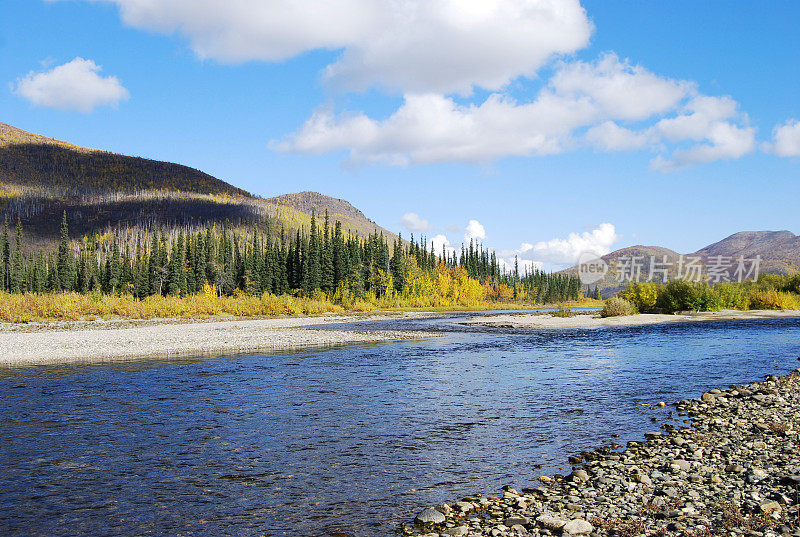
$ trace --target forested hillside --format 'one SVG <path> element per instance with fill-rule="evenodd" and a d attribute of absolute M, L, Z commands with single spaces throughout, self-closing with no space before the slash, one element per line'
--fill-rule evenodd
<path fill-rule="evenodd" d="M 0 124 L 0 182 L 37 190 L 44 194 L 53 193 L 59 196 L 109 192 L 128 193 L 143 191 L 169 191 L 249 197 L 247 192 L 202 172 L 182 165 L 88 149 L 29 133 L 5 124 Z"/>
<path fill-rule="evenodd" d="M 332 222 L 341 222 L 343 233 L 361 236 L 383 233 L 390 241 L 397 237 L 371 221 L 348 202 L 312 192 L 285 195 L 265 200 L 252 196 L 243 190 L 202 172 L 182 165 L 126 156 L 87 148 L 35 134 L 0 123 L 0 223 L 5 219 L 13 224 L 18 218 L 26 229 L 28 249 L 52 247 L 58 238 L 61 215 L 66 211 L 72 238 L 81 237 L 95 233 L 122 235 L 159 228 L 170 230 L 181 228 L 185 230 L 224 225 L 230 229 L 254 228 L 262 232 L 278 233 L 282 227 L 288 232 L 309 228 L 312 211 L 322 214 L 328 210 Z"/>

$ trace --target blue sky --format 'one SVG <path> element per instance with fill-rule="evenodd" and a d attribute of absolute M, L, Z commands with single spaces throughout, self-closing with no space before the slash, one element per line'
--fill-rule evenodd
<path fill-rule="evenodd" d="M 0 120 L 30 131 L 92 147 L 188 164 L 264 197 L 308 189 L 347 199 L 377 222 L 397 232 L 444 236 L 453 246 L 472 235 L 510 259 L 514 255 L 552 267 L 570 262 L 582 248 L 602 252 L 634 244 L 657 244 L 688 253 L 740 230 L 785 229 L 800 233 L 800 124 L 800 36 L 794 26 L 800 18 L 798 2 L 658 2 L 514 0 L 439 0 L 392 3 L 352 0 L 333 2 L 219 0 L 3 0 L 0 15 Z"/>

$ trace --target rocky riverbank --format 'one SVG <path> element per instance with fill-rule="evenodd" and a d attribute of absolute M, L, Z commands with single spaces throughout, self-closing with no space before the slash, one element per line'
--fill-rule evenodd
<path fill-rule="evenodd" d="M 645 441 L 632 441 L 626 446 L 603 448 L 571 458 L 573 469 L 569 476 L 541 476 L 536 486 L 518 491 L 506 486 L 501 496 L 464 498 L 460 501 L 424 509 L 412 524 L 403 525 L 402 532 L 407 535 L 444 536 L 495 536 L 578 535 L 634 537 L 641 535 L 681 535 L 692 537 L 711 535 L 769 537 L 784 534 L 800 536 L 799 506 L 800 502 L 800 369 L 784 377 L 767 377 L 766 381 L 707 392 L 700 398 L 676 403 L 677 423 L 665 423 L 660 432 L 647 433 Z"/>

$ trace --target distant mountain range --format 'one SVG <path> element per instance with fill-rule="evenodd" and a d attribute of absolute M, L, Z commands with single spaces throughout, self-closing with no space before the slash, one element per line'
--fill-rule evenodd
<path fill-rule="evenodd" d="M 760 256 L 759 273 L 778 273 L 782 274 L 800 271 L 800 237 L 787 230 L 782 231 L 761 231 L 739 232 L 684 256 L 684 264 L 692 258 L 699 258 L 701 265 L 705 267 L 717 265 L 724 267 L 730 262 L 728 270 L 731 279 L 735 279 L 735 271 L 738 265 L 738 259 L 750 260 Z M 635 256 L 642 260 L 643 264 L 641 271 L 643 281 L 649 277 L 651 259 L 655 261 L 654 269 L 667 269 L 668 278 L 676 277 L 681 256 L 678 252 L 663 247 L 638 245 L 614 251 L 601 257 L 609 266 L 609 270 L 605 277 L 590 287 L 599 286 L 604 297 L 609 296 L 624 288 L 627 282 L 619 282 L 618 277 L 625 272 L 629 273 L 630 259 Z M 579 271 L 576 265 L 562 272 L 575 274 Z M 749 270 L 753 262 L 746 262 L 745 266 Z M 655 281 L 660 280 L 660 273 L 656 273 Z"/>
<path fill-rule="evenodd" d="M 96 232 L 129 232 L 149 227 L 203 226 L 209 224 L 225 224 L 231 226 L 256 226 L 276 234 L 283 228 L 290 233 L 309 225 L 312 211 L 321 221 L 327 209 L 332 223 L 340 221 L 345 231 L 362 236 L 381 232 L 392 241 L 396 236 L 365 217 L 363 213 L 346 201 L 314 192 L 303 192 L 262 199 L 215 177 L 183 165 L 127 156 L 84 147 L 31 133 L 0 122 L 0 221 L 7 217 L 12 226 L 19 217 L 23 224 L 28 244 L 32 247 L 48 246 L 57 238 L 61 215 L 66 209 L 72 235 L 77 237 Z"/>

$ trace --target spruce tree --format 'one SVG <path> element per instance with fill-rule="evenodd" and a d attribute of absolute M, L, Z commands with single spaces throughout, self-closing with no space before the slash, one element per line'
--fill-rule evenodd
<path fill-rule="evenodd" d="M 10 281 L 11 253 L 8 232 L 8 222 L 6 217 L 4 224 L 2 238 L 0 241 L 0 290 L 5 291 L 10 291 Z"/>
<path fill-rule="evenodd" d="M 58 277 L 57 290 L 72 291 L 75 280 L 75 268 L 74 259 L 71 251 L 66 211 L 63 212 L 60 234 L 60 240 L 56 262 Z"/>
<path fill-rule="evenodd" d="M 321 258 L 321 289 L 327 293 L 333 293 L 335 286 L 333 250 L 329 224 L 329 216 L 326 208 L 323 237 L 323 246 Z"/>
<path fill-rule="evenodd" d="M 11 263 L 11 288 L 12 292 L 20 293 L 24 291 L 25 277 L 25 269 L 22 251 L 22 226 L 20 221 L 18 218 L 15 231 L 15 244 L 14 251 Z"/>

